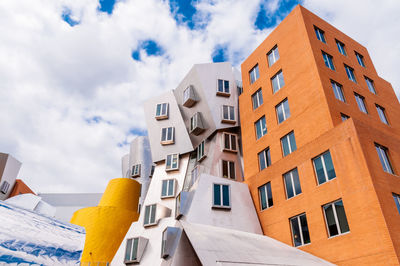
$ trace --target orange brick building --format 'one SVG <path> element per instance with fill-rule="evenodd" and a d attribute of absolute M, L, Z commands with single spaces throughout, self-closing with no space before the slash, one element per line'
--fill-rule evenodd
<path fill-rule="evenodd" d="M 366 48 L 301 6 L 297 6 L 285 19 L 242 64 L 243 92 L 239 98 L 243 149 L 245 181 L 249 186 L 264 234 L 291 245 L 295 246 L 331 262 L 341 265 L 398 265 L 400 256 L 400 176 L 400 105 L 390 84 L 378 76 Z"/>

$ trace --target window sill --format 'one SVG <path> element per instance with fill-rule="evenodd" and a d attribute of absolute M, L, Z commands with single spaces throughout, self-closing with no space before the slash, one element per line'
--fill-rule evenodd
<path fill-rule="evenodd" d="M 208 155 L 203 155 L 202 157 L 197 159 L 197 162 L 200 162 L 204 160 L 207 156 Z"/>
<path fill-rule="evenodd" d="M 212 209 L 218 210 L 222 210 L 229 211 L 231 210 L 231 207 L 229 206 L 218 206 L 214 205 L 213 204 Z"/>
<path fill-rule="evenodd" d="M 162 196 L 159 198 L 164 199 L 175 198 L 175 195 L 170 195 L 166 196 Z"/>
<path fill-rule="evenodd" d="M 138 175 L 131 175 L 131 178 L 135 178 L 140 177 L 140 174 L 136 174 Z"/>
<path fill-rule="evenodd" d="M 168 115 L 164 115 L 162 116 L 156 116 L 155 119 L 157 120 L 161 120 L 168 119 Z"/>
<path fill-rule="evenodd" d="M 176 171 L 180 169 L 178 168 L 172 168 L 168 169 L 165 169 L 166 172 Z"/>
<path fill-rule="evenodd" d="M 174 141 L 173 140 L 170 140 L 166 141 L 161 141 L 160 144 L 163 145 L 169 145 L 174 144 Z"/>
<path fill-rule="evenodd" d="M 237 150 L 233 150 L 225 148 L 223 148 L 224 153 L 225 152 L 236 153 L 239 152 Z"/>
<path fill-rule="evenodd" d="M 223 119 L 222 118 L 221 123 L 236 124 L 236 120 L 229 120 Z"/>
<path fill-rule="evenodd" d="M 218 96 L 226 97 L 230 97 L 230 93 L 223 92 L 217 91 L 216 94 Z"/>
<path fill-rule="evenodd" d="M 156 223 L 146 224 L 143 225 L 144 228 L 151 227 L 158 225 L 158 222 L 154 222 Z"/>
<path fill-rule="evenodd" d="M 331 239 L 342 236 L 349 234 L 351 231 L 349 231 L 347 232 L 333 236 L 329 236 L 328 239 Z"/>

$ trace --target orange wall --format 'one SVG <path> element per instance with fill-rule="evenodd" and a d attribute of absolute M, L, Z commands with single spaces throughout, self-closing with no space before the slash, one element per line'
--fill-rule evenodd
<path fill-rule="evenodd" d="M 16 179 L 16 181 L 12 191 L 9 196 L 9 198 L 20 194 L 24 194 L 28 193 L 35 194 L 21 179 Z"/>

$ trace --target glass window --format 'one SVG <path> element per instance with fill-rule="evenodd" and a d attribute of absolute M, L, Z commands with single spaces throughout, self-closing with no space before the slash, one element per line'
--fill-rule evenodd
<path fill-rule="evenodd" d="M 275 62 L 279 60 L 280 56 L 279 55 L 278 47 L 276 45 L 274 48 L 269 51 L 267 55 L 268 59 L 268 62 L 269 66 L 272 66 Z"/>
<path fill-rule="evenodd" d="M 233 106 L 223 105 L 222 110 L 222 122 L 227 122 L 232 123 L 230 122 L 235 122 L 235 113 L 234 108 Z"/>
<path fill-rule="evenodd" d="M 136 177 L 140 176 L 141 164 L 137 164 L 132 166 L 131 177 Z"/>
<path fill-rule="evenodd" d="M 338 83 L 332 80 L 331 81 L 331 86 L 332 86 L 335 97 L 337 99 L 343 102 L 345 102 L 344 94 L 343 93 L 342 86 Z"/>
<path fill-rule="evenodd" d="M 126 249 L 125 254 L 125 262 L 133 262 L 137 261 L 137 257 L 138 249 L 139 238 L 134 238 L 130 239 L 127 239 Z"/>
<path fill-rule="evenodd" d="M 341 42 L 337 40 L 336 39 L 336 43 L 339 51 L 342 55 L 347 56 L 346 50 L 345 49 L 345 45 Z"/>
<path fill-rule="evenodd" d="M 259 153 L 258 154 L 259 165 L 260 171 L 266 168 L 271 165 L 271 160 L 269 147 L 268 147 Z"/>
<path fill-rule="evenodd" d="M 151 169 L 149 177 L 152 177 L 154 173 L 155 169 L 155 165 L 153 165 L 152 164 Z"/>
<path fill-rule="evenodd" d="M 230 208 L 230 186 L 225 184 L 213 184 L 213 207 L 218 208 Z"/>
<path fill-rule="evenodd" d="M 356 83 L 357 83 L 354 72 L 354 69 L 346 65 L 344 65 L 345 67 L 346 73 L 349 79 L 350 80 Z"/>
<path fill-rule="evenodd" d="M 275 107 L 278 121 L 278 124 L 284 121 L 290 117 L 290 111 L 288 101 L 289 100 L 285 99 Z"/>
<path fill-rule="evenodd" d="M 283 87 L 285 83 L 284 84 L 284 79 L 283 74 L 281 69 L 280 71 L 271 78 L 272 85 L 273 89 L 273 93 L 277 92 L 277 91 Z"/>
<path fill-rule="evenodd" d="M 292 233 L 293 244 L 295 247 L 304 245 L 310 243 L 310 238 L 307 221 L 306 217 L 306 213 L 290 218 L 290 222 Z"/>
<path fill-rule="evenodd" d="M 326 43 L 324 33 L 325 32 L 320 29 L 314 26 L 315 32 L 318 40 L 319 40 L 324 43 Z"/>
<path fill-rule="evenodd" d="M 341 117 L 342 121 L 345 121 L 350 118 L 348 115 L 341 113 Z"/>
<path fill-rule="evenodd" d="M 374 94 L 376 94 L 376 90 L 375 89 L 373 80 L 369 79 L 368 77 L 364 76 L 365 80 L 367 84 L 367 86 L 371 93 L 372 92 Z"/>
<path fill-rule="evenodd" d="M 201 113 L 199 112 L 197 112 L 191 117 L 190 122 L 190 133 L 192 133 L 196 135 L 198 135 L 205 130 L 204 129 L 204 128 L 202 120 Z"/>
<path fill-rule="evenodd" d="M 356 57 L 358 62 L 360 66 L 365 67 L 364 61 L 364 57 L 360 54 L 356 52 L 355 53 Z"/>
<path fill-rule="evenodd" d="M 205 156 L 205 140 L 203 140 L 199 145 L 197 148 L 197 159 L 198 161 L 202 160 Z"/>
<path fill-rule="evenodd" d="M 368 114 L 368 111 L 367 111 L 364 99 L 364 97 L 356 93 L 353 95 L 355 95 L 356 101 L 358 106 L 360 110 L 361 111 L 367 114 Z"/>
<path fill-rule="evenodd" d="M 10 185 L 7 181 L 3 181 L 3 182 L 0 188 L 0 192 L 4 194 L 8 194 L 7 193 L 9 189 Z"/>
<path fill-rule="evenodd" d="M 163 180 L 162 183 L 162 187 L 161 198 L 174 197 L 175 195 L 175 179 L 169 179 L 167 180 Z"/>
<path fill-rule="evenodd" d="M 168 156 L 167 154 L 166 165 L 166 171 L 175 170 L 179 169 L 179 154 L 169 154 Z"/>
<path fill-rule="evenodd" d="M 267 134 L 267 130 L 265 116 L 263 116 L 255 122 L 256 138 L 258 139 Z"/>
<path fill-rule="evenodd" d="M 253 109 L 257 109 L 262 103 L 263 105 L 263 101 L 262 92 L 261 88 L 255 92 L 252 96 Z"/>
<path fill-rule="evenodd" d="M 230 161 L 222 160 L 222 176 L 225 178 L 234 179 L 236 178 L 235 173 L 235 163 L 232 161 Z"/>
<path fill-rule="evenodd" d="M 326 223 L 328 231 L 330 237 L 342 234 L 350 231 L 345 212 L 342 200 L 340 198 L 340 200 L 324 205 L 323 208 L 325 216 Z"/>
<path fill-rule="evenodd" d="M 218 83 L 217 94 L 220 93 L 218 94 L 222 94 L 229 95 L 230 94 L 229 81 L 227 80 L 218 79 Z"/>
<path fill-rule="evenodd" d="M 237 152 L 237 136 L 236 134 L 228 133 L 224 132 L 223 134 L 224 142 L 224 150 L 235 152 Z"/>
<path fill-rule="evenodd" d="M 330 152 L 329 150 L 324 153 L 316 157 L 312 160 L 313 162 L 315 172 L 317 177 L 318 183 L 319 185 L 324 183 L 336 177 L 336 175 Z"/>
<path fill-rule="evenodd" d="M 330 55 L 322 51 L 322 53 L 325 65 L 332 70 L 336 70 L 335 69 L 333 62 L 333 57 Z"/>
<path fill-rule="evenodd" d="M 261 210 L 263 210 L 269 208 L 273 206 L 273 201 L 271 187 L 271 183 L 269 182 L 259 187 L 258 189 L 260 201 L 260 206 Z"/>
<path fill-rule="evenodd" d="M 166 128 L 162 128 L 161 141 L 162 144 L 173 144 L 174 142 L 174 127 L 168 127 Z"/>
<path fill-rule="evenodd" d="M 301 187 L 300 184 L 298 172 L 297 168 L 294 169 L 288 172 L 283 175 L 284 179 L 285 186 L 286 190 L 287 199 L 289 199 L 293 197 L 302 193 Z"/>
<path fill-rule="evenodd" d="M 283 156 L 286 156 L 291 153 L 297 149 L 294 133 L 294 131 L 293 131 L 281 138 L 281 142 L 283 154 Z"/>
<path fill-rule="evenodd" d="M 391 174 L 394 174 L 394 172 L 389 159 L 388 153 L 388 149 L 385 147 L 376 143 L 375 142 L 375 146 L 381 163 L 384 171 Z"/>
<path fill-rule="evenodd" d="M 383 123 L 388 125 L 389 124 L 387 118 L 385 114 L 385 109 L 382 107 L 376 104 L 376 108 L 381 121 L 382 123 L 383 121 Z"/>
<path fill-rule="evenodd" d="M 168 118 L 168 103 L 160 103 L 162 104 L 157 104 L 156 109 L 156 119 L 163 119 Z"/>
<path fill-rule="evenodd" d="M 397 194 L 392 193 L 397 209 L 400 214 L 400 196 Z"/>
<path fill-rule="evenodd" d="M 156 223 L 155 219 L 156 215 L 156 204 L 152 204 L 154 205 L 149 205 L 145 206 L 145 213 L 144 222 L 144 226 L 152 225 Z"/>
<path fill-rule="evenodd" d="M 251 69 L 249 73 L 250 77 L 250 84 L 254 83 L 259 77 L 259 73 L 258 64 L 256 66 Z"/>

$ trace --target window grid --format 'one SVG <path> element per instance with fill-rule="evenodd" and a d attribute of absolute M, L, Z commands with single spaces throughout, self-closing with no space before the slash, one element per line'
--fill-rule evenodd
<path fill-rule="evenodd" d="M 350 80 L 356 83 L 357 83 L 354 72 L 354 69 L 346 65 L 345 66 L 346 73 L 349 79 Z"/>
<path fill-rule="evenodd" d="M 290 110 L 288 102 L 288 99 L 285 99 L 275 107 L 277 116 L 278 124 L 282 123 L 284 121 L 290 117 Z"/>
<path fill-rule="evenodd" d="M 281 69 L 280 71 L 271 78 L 272 85 L 273 89 L 273 93 L 275 93 L 279 90 L 285 85 L 284 80 L 283 73 Z"/>
<path fill-rule="evenodd" d="M 376 94 L 376 90 L 375 89 L 373 80 L 372 80 L 369 78 L 365 76 L 364 77 L 368 88 L 371 93 Z"/>
<path fill-rule="evenodd" d="M 161 198 L 174 197 L 175 195 L 175 179 L 167 179 L 162 181 L 162 185 Z"/>
<path fill-rule="evenodd" d="M 346 102 L 345 99 L 342 88 L 342 86 L 338 83 L 332 80 L 331 81 L 331 86 L 332 86 L 335 97 L 337 99 L 343 102 Z"/>
<path fill-rule="evenodd" d="M 366 114 L 368 114 L 368 112 L 365 104 L 364 97 L 356 93 L 353 95 L 355 95 L 356 101 L 360 111 L 361 111 Z"/>
<path fill-rule="evenodd" d="M 222 177 L 230 179 L 236 179 L 236 174 L 235 163 L 232 161 L 221 160 L 222 173 Z"/>
<path fill-rule="evenodd" d="M 176 170 L 179 169 L 179 154 L 169 154 L 168 156 L 167 154 L 166 165 L 166 171 Z"/>
<path fill-rule="evenodd" d="M 297 146 L 295 140 L 294 131 L 293 131 L 281 138 L 281 142 L 283 154 L 283 156 L 287 156 L 288 155 L 297 149 Z"/>
<path fill-rule="evenodd" d="M 318 183 L 320 185 L 333 179 L 337 176 L 336 175 L 333 163 L 330 152 L 329 150 L 314 158 L 313 161 L 314 168 Z"/>
<path fill-rule="evenodd" d="M 135 164 L 137 165 L 133 165 L 132 168 L 131 177 L 136 177 L 140 176 L 141 165 L 139 164 Z"/>
<path fill-rule="evenodd" d="M 387 125 L 389 125 L 385 112 L 385 108 L 382 107 L 377 104 L 376 103 L 376 108 L 380 119 L 381 121 L 382 122 Z"/>
<path fill-rule="evenodd" d="M 325 65 L 330 69 L 332 70 L 336 70 L 335 69 L 333 62 L 333 57 L 330 55 L 322 51 L 322 53 Z"/>
<path fill-rule="evenodd" d="M 125 255 L 125 262 L 136 262 L 137 260 L 137 255 L 139 238 L 130 238 L 132 239 L 127 239 Z"/>
<path fill-rule="evenodd" d="M 323 206 L 325 219 L 327 228 L 328 230 L 329 237 L 334 237 L 332 236 L 340 235 L 346 233 L 350 231 L 347 220 L 342 200 L 341 199 L 334 202 L 327 204 Z M 341 221 L 339 220 L 337 207 L 340 206 L 343 208 L 343 212 L 341 212 Z M 329 216 L 327 213 L 328 212 L 330 207 L 332 210 L 332 214 L 331 212 Z"/>
<path fill-rule="evenodd" d="M 385 147 L 376 143 L 375 144 L 375 145 L 380 161 L 384 171 L 391 174 L 394 174 L 393 168 L 392 168 L 388 155 L 388 149 Z"/>
<path fill-rule="evenodd" d="M 173 144 L 174 142 L 174 127 L 168 127 L 166 128 L 162 128 L 161 137 L 161 143 L 164 144 Z"/>
<path fill-rule="evenodd" d="M 273 206 L 273 202 L 271 186 L 271 182 L 269 182 L 263 185 L 258 188 L 259 193 L 260 205 L 260 209 L 261 211 L 269 208 Z"/>
<path fill-rule="evenodd" d="M 223 134 L 224 144 L 224 150 L 226 151 L 237 152 L 237 136 L 236 134 L 228 133 L 224 132 Z"/>
<path fill-rule="evenodd" d="M 252 68 L 249 73 L 250 77 L 250 84 L 254 83 L 259 77 L 259 73 L 258 64 Z"/>
<path fill-rule="evenodd" d="M 268 147 L 262 151 L 259 154 L 258 152 L 259 167 L 260 171 L 270 166 L 271 164 L 271 160 L 269 147 Z"/>
<path fill-rule="evenodd" d="M 290 218 L 290 223 L 292 232 L 292 236 L 293 244 L 296 247 L 311 243 L 310 242 L 310 239 L 307 221 L 305 212 L 304 213 L 297 216 Z"/>
<path fill-rule="evenodd" d="M 345 49 L 345 45 L 341 42 L 337 40 L 336 39 L 336 43 L 339 51 L 342 55 L 347 56 L 346 50 Z"/>
<path fill-rule="evenodd" d="M 263 104 L 263 101 L 262 92 L 261 88 L 255 92 L 252 96 L 253 110 L 257 109 L 259 106 Z"/>
<path fill-rule="evenodd" d="M 168 103 L 160 103 L 162 104 L 157 104 L 156 109 L 156 119 L 161 119 L 168 118 L 168 107 L 169 107 Z"/>
<path fill-rule="evenodd" d="M 236 122 L 235 119 L 235 115 L 234 108 L 233 106 L 223 105 L 222 108 L 222 122 L 230 123 L 234 122 L 232 123 Z"/>
<path fill-rule="evenodd" d="M 263 116 L 255 122 L 256 138 L 257 140 L 261 138 L 263 136 L 267 134 L 267 129 L 265 116 Z"/>
<path fill-rule="evenodd" d="M 278 47 L 276 46 L 270 50 L 267 55 L 269 67 L 273 65 L 276 61 L 278 61 L 280 57 L 278 49 Z"/>
<path fill-rule="evenodd" d="M 156 204 L 151 204 L 153 205 L 147 205 L 145 208 L 144 226 L 148 226 L 156 224 L 155 216 L 156 212 Z"/>
<path fill-rule="evenodd" d="M 230 93 L 229 85 L 229 81 L 227 80 L 218 79 L 217 90 L 217 94 L 222 95 L 229 95 Z"/>
<path fill-rule="evenodd" d="M 287 199 L 289 199 L 298 195 L 302 193 L 299 177 L 297 168 L 294 169 L 288 172 L 283 175 L 286 192 Z"/>
<path fill-rule="evenodd" d="M 203 140 L 199 145 L 197 148 L 197 160 L 200 161 L 205 157 L 205 140 Z"/>
<path fill-rule="evenodd" d="M 365 67 L 364 58 L 362 55 L 356 52 L 355 53 L 356 57 L 358 62 L 360 66 Z"/>
<path fill-rule="evenodd" d="M 213 208 L 221 208 L 230 209 L 230 186 L 225 184 L 213 184 Z"/>
<path fill-rule="evenodd" d="M 315 32 L 318 40 L 319 40 L 324 43 L 326 43 L 324 33 L 324 31 L 323 31 L 315 26 L 314 25 Z"/>

